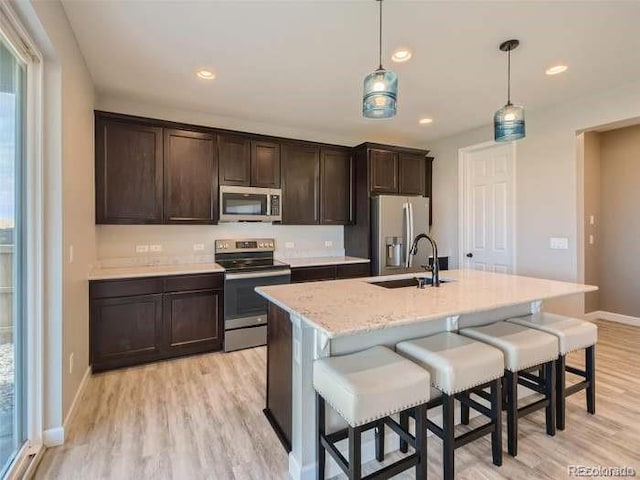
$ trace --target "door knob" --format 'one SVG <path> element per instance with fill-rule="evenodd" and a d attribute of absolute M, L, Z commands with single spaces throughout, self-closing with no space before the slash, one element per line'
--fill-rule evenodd
<path fill-rule="evenodd" d="M 467 252 L 466 257 L 471 258 L 473 257 L 473 253 L 468 253 Z"/>

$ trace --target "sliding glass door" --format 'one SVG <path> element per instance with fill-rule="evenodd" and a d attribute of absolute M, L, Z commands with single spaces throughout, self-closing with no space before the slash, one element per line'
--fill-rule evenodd
<path fill-rule="evenodd" d="M 24 393 L 26 385 L 23 341 L 25 337 L 26 318 L 24 314 L 24 303 L 23 273 L 25 240 L 23 234 L 24 203 L 23 198 L 23 172 L 25 164 L 24 151 L 25 85 L 26 67 L 14 54 L 8 43 L 0 35 L 0 478 L 4 474 L 25 441 L 24 417 L 26 401 Z"/>

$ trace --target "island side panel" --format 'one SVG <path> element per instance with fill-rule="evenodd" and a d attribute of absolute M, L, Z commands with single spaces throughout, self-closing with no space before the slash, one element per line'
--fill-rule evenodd
<path fill-rule="evenodd" d="M 292 425 L 292 324 L 288 312 L 269 302 L 267 334 L 267 368 L 266 407 L 264 412 L 287 452 L 291 451 Z"/>

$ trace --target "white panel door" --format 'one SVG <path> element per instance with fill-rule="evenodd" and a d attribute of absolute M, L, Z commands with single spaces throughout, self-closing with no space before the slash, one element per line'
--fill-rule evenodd
<path fill-rule="evenodd" d="M 513 209 L 514 181 L 514 168 L 515 158 L 513 144 L 497 144 L 475 149 L 465 149 L 462 153 L 462 197 L 462 264 L 466 268 L 503 273 L 514 273 L 514 213 Z"/>

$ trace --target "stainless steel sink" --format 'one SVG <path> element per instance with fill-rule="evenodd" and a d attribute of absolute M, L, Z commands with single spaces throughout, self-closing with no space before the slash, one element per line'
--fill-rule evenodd
<path fill-rule="evenodd" d="M 413 277 L 411 278 L 407 278 L 375 282 L 371 282 L 371 284 L 385 288 L 393 289 L 400 288 L 406 288 L 410 287 L 417 288 L 418 286 L 418 277 Z M 426 285 L 432 285 L 432 277 L 421 277 Z M 445 280 L 441 279 L 440 282 L 441 284 L 450 282 L 450 280 Z"/>

